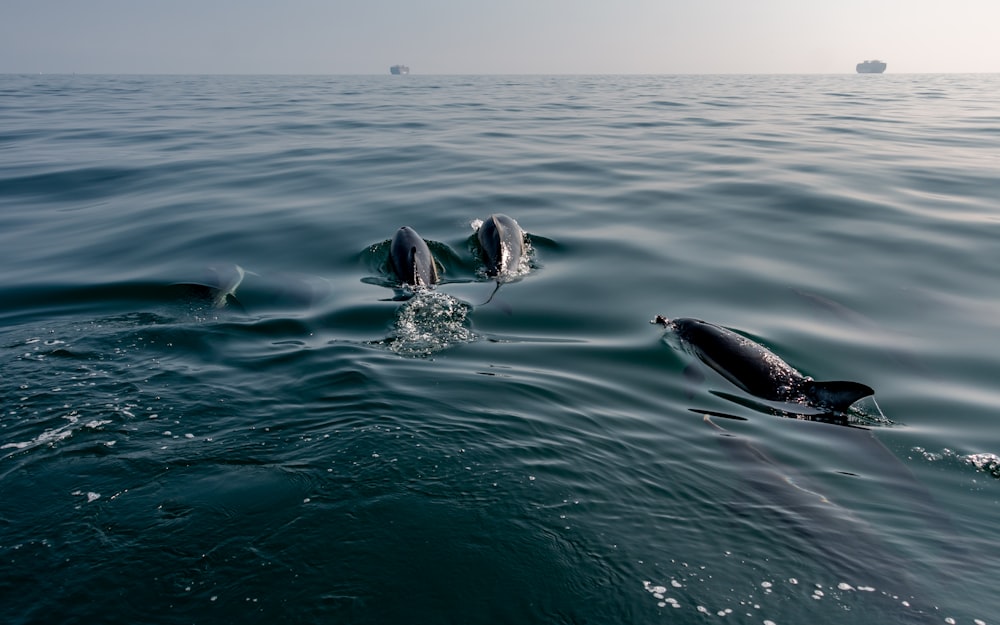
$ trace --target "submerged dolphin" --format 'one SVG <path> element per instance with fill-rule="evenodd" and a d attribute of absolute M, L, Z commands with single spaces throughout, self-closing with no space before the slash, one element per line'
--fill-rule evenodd
<path fill-rule="evenodd" d="M 492 277 L 504 276 L 517 270 L 524 252 L 524 233 L 516 221 L 510 217 L 502 214 L 493 214 L 484 221 L 478 230 L 477 237 L 484 254 L 487 274 Z"/>
<path fill-rule="evenodd" d="M 874 390 L 863 384 L 847 381 L 817 381 L 801 374 L 768 349 L 744 336 L 717 325 L 691 318 L 668 319 L 659 315 L 652 322 L 673 330 L 690 351 L 703 362 L 749 394 L 771 401 L 804 403 L 819 408 L 843 411 L 860 399 L 874 394 Z"/>
<path fill-rule="evenodd" d="M 438 282 L 438 275 L 434 259 L 425 241 L 411 227 L 405 226 L 399 229 L 392 238 L 390 249 L 390 264 L 395 274 L 403 283 L 415 286 L 430 286 Z"/>
<path fill-rule="evenodd" d="M 780 462 L 748 438 L 719 426 L 710 415 L 704 415 L 704 422 L 715 430 L 728 460 L 733 463 L 739 481 L 730 500 L 724 500 L 723 514 L 741 516 L 753 509 L 754 522 L 780 530 L 780 544 L 767 548 L 769 557 L 779 557 L 786 550 L 810 561 L 835 579 L 863 582 L 872 594 L 854 591 L 855 597 L 849 599 L 856 614 L 876 614 L 896 617 L 893 622 L 920 623 L 940 623 L 942 617 L 927 599 L 928 589 L 921 586 L 909 569 L 906 555 L 887 547 L 884 534 L 850 509 L 829 498 L 796 467 Z M 896 457 L 865 429 L 819 425 L 828 428 L 824 440 L 841 448 L 852 469 L 858 460 L 893 496 L 892 502 L 905 505 L 907 514 L 919 513 L 940 532 L 941 511 L 927 504 L 930 497 L 913 479 Z M 939 536 L 951 543 L 955 534 L 952 528 Z M 908 493 L 907 482 L 914 482 L 915 488 Z"/>

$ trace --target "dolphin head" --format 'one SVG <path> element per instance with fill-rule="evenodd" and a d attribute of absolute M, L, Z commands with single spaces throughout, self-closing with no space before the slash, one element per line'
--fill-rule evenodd
<path fill-rule="evenodd" d="M 477 233 L 477 238 L 482 249 L 486 266 L 487 274 L 492 277 L 502 276 L 516 271 L 521 261 L 524 250 L 524 233 L 516 221 L 508 216 L 501 214 L 493 214 L 483 222 Z"/>
<path fill-rule="evenodd" d="M 393 271 L 402 283 L 415 286 L 430 286 L 438 282 L 438 276 L 435 261 L 425 241 L 411 227 L 405 226 L 399 229 L 392 238 L 390 249 L 390 264 Z"/>

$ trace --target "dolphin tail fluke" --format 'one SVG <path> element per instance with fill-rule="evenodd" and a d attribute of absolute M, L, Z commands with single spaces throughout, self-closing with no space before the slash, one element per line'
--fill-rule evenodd
<path fill-rule="evenodd" d="M 873 395 L 875 391 L 870 387 L 860 383 L 848 381 L 809 381 L 804 386 L 804 391 L 812 404 L 827 407 L 837 411 L 845 411 L 855 402 L 865 397 Z"/>

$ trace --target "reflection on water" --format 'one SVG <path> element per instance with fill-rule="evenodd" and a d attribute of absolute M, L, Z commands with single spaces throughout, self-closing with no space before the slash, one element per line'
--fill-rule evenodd
<path fill-rule="evenodd" d="M 0 578 L 0 617 L 10 622 L 160 622 L 654 623 L 719 619 L 759 623 L 982 622 L 1000 611 L 996 596 L 997 380 L 995 280 L 997 77 L 884 75 L 876 82 L 846 76 L 412 77 L 224 77 L 0 76 L 4 113 L 0 120 L 0 389 L 0 559 L 12 573 Z M 868 383 L 879 395 L 837 414 L 746 394 L 725 378 L 697 376 L 647 321 L 654 310 L 748 330 L 802 374 Z M 432 289 L 402 289 L 388 266 L 389 236 L 404 224 L 426 236 L 441 279 Z M 521 264 L 499 279 L 490 278 L 474 227 L 496 212 L 509 215 L 527 230 Z"/>

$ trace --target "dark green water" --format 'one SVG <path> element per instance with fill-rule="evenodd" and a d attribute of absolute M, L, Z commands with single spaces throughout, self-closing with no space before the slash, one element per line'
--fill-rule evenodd
<path fill-rule="evenodd" d="M 995 623 L 1000 612 L 996 537 L 1000 472 L 997 381 L 1000 80 L 997 76 L 837 76 L 529 77 L 195 77 L 1 76 L 0 102 L 0 617 L 6 623 L 775 623 Z M 703 318 L 752 336 L 808 376 L 864 382 L 877 391 L 848 414 L 850 427 L 784 416 L 713 372 L 690 375 L 691 358 L 649 320 L 657 314 Z M 472 244 L 473 224 L 497 211 L 513 216 L 530 235 L 529 264 L 495 293 Z M 441 285 L 402 302 L 386 267 L 387 239 L 404 224 L 428 239 L 443 269 Z M 218 308 L 177 284 L 223 279 L 244 268 L 236 304 Z"/>

